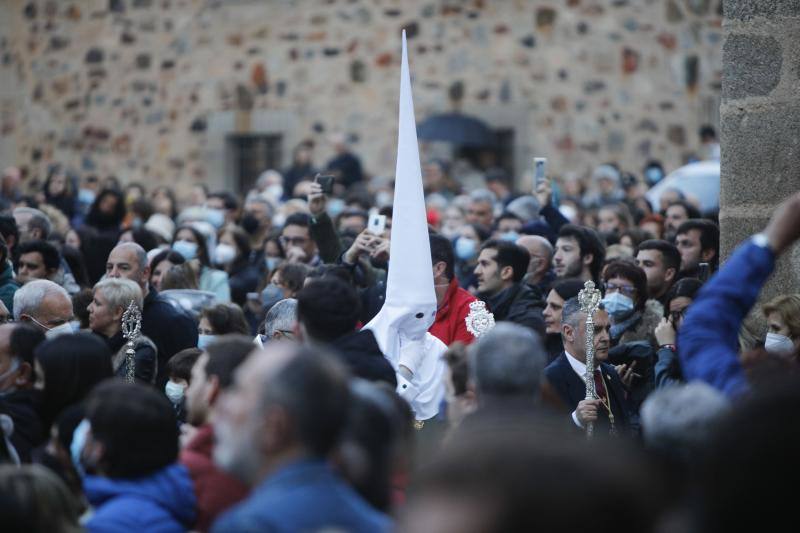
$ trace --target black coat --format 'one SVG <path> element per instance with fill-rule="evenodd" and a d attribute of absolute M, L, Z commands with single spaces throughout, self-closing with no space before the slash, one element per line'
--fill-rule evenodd
<path fill-rule="evenodd" d="M 537 297 L 535 292 L 526 284 L 519 282 L 504 290 L 493 297 L 483 298 L 490 310 L 494 315 L 495 321 L 509 321 L 529 328 L 544 336 L 545 328 L 542 312 L 545 305 L 544 301 Z"/>
<path fill-rule="evenodd" d="M 256 292 L 261 280 L 263 274 L 258 266 L 248 261 L 244 261 L 234 266 L 229 274 L 229 282 L 231 297 L 232 301 L 241 307 L 245 307 L 246 301 L 247 293 L 252 292 Z"/>
<path fill-rule="evenodd" d="M 571 412 L 575 410 L 579 402 L 586 398 L 586 386 L 584 382 L 575 372 L 567 359 L 567 355 L 563 353 L 545 368 L 545 376 L 547 380 Z M 600 369 L 605 380 L 612 410 L 615 418 L 615 425 L 618 430 L 629 429 L 633 425 L 633 414 L 626 396 L 625 387 L 611 364 L 600 363 Z M 603 431 L 608 431 L 610 423 L 606 409 L 602 406 L 598 411 L 598 419 L 596 426 Z"/>
<path fill-rule="evenodd" d="M 393 387 L 397 386 L 396 376 L 393 368 L 380 349 L 371 330 L 362 330 L 341 337 L 332 342 L 331 346 L 335 352 L 347 366 L 354 376 L 371 381 L 384 381 Z"/>
<path fill-rule="evenodd" d="M 157 291 L 151 287 L 144 301 L 142 317 L 142 333 L 153 341 L 157 349 L 157 386 L 160 390 L 167 381 L 165 367 L 170 358 L 182 349 L 197 347 L 198 334 L 196 321 L 186 312 L 159 295 Z"/>
<path fill-rule="evenodd" d="M 0 397 L 0 414 L 9 415 L 15 427 L 10 439 L 22 463 L 27 463 L 31 461 L 31 453 L 32 449 L 43 443 L 46 436 L 41 420 L 34 406 L 36 391 L 32 390 L 19 390 Z"/>

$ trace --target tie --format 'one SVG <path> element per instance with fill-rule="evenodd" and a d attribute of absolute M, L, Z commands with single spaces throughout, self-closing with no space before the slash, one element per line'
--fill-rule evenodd
<path fill-rule="evenodd" d="M 602 399 L 607 401 L 607 392 L 599 369 L 596 369 L 594 373 L 595 388 L 598 398 Z"/>

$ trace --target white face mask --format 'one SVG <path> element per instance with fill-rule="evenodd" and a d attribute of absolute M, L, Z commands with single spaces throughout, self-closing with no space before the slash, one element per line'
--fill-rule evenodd
<path fill-rule="evenodd" d="M 767 333 L 765 344 L 765 349 L 771 353 L 786 353 L 794 351 L 794 344 L 790 338 L 784 335 L 769 332 L 771 333 Z"/>
<path fill-rule="evenodd" d="M 176 405 L 180 403 L 183 398 L 186 386 L 172 381 L 168 381 L 165 386 L 165 393 L 167 397 L 172 403 Z"/>
<path fill-rule="evenodd" d="M 236 257 L 236 249 L 232 246 L 228 244 L 224 243 L 219 243 L 215 249 L 214 256 L 215 263 L 219 265 L 227 265 L 234 261 Z"/>
<path fill-rule="evenodd" d="M 66 322 L 62 324 L 49 329 L 46 331 L 45 336 L 49 339 L 57 337 L 61 335 L 74 333 L 73 327 L 70 322 Z"/>

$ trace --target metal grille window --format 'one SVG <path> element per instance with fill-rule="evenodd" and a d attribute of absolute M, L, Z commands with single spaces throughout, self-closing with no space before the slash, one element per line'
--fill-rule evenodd
<path fill-rule="evenodd" d="M 231 160 L 233 164 L 233 185 L 238 187 L 238 193 L 245 193 L 253 187 L 259 175 L 267 169 L 280 169 L 282 164 L 282 134 L 236 134 L 227 136 L 227 142 L 231 155 Z"/>

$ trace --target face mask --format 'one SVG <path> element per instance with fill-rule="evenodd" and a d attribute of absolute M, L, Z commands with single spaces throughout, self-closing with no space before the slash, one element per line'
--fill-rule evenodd
<path fill-rule="evenodd" d="M 274 215 L 272 220 L 274 228 L 275 227 L 282 227 L 284 224 L 286 220 L 286 215 L 282 213 L 277 213 L 279 214 Z"/>
<path fill-rule="evenodd" d="M 174 242 L 172 246 L 172 250 L 181 255 L 185 260 L 189 261 L 196 258 L 198 246 L 197 244 L 189 241 L 179 240 Z"/>
<path fill-rule="evenodd" d="M 645 178 L 650 185 L 653 185 L 659 182 L 663 177 L 663 172 L 659 168 L 655 167 L 649 167 L 645 172 Z"/>
<path fill-rule="evenodd" d="M 225 218 L 224 212 L 222 210 L 218 209 L 207 208 L 206 213 L 206 220 L 213 226 L 217 229 L 221 228 L 224 224 Z"/>
<path fill-rule="evenodd" d="M 82 452 L 85 445 L 87 435 L 91 425 L 87 419 L 83 419 L 75 429 L 73 433 L 72 441 L 70 447 L 70 454 L 74 467 L 82 479 L 86 475 L 83 466 L 81 458 Z"/>
<path fill-rule="evenodd" d="M 241 220 L 241 226 L 247 233 L 251 235 L 255 233 L 258 229 L 260 224 L 257 218 L 253 215 L 248 213 L 243 216 Z"/>
<path fill-rule="evenodd" d="M 86 189 L 80 189 L 78 195 L 79 202 L 85 204 L 92 204 L 94 201 L 96 196 L 94 192 L 90 190 Z"/>
<path fill-rule="evenodd" d="M 175 405 L 179 405 L 183 398 L 186 386 L 181 384 L 173 382 L 171 380 L 166 383 L 165 388 L 165 393 L 170 402 Z"/>
<path fill-rule="evenodd" d="M 283 196 L 283 186 L 279 184 L 275 184 L 267 187 L 264 194 L 270 198 L 276 201 L 280 200 Z"/>
<path fill-rule="evenodd" d="M 509 231 L 500 235 L 500 239 L 505 241 L 514 242 L 519 238 L 519 234 L 515 231 Z"/>
<path fill-rule="evenodd" d="M 131 224 L 133 229 L 138 229 L 142 227 L 143 223 L 141 219 L 142 218 L 136 217 L 132 220 Z"/>
<path fill-rule="evenodd" d="M 273 270 L 277 267 L 281 260 L 280 258 L 276 257 L 265 257 L 264 263 L 267 270 L 271 272 Z"/>
<path fill-rule="evenodd" d="M 217 264 L 222 265 L 227 265 L 234 261 L 236 257 L 236 250 L 233 246 L 223 243 L 219 243 L 215 249 L 214 255 L 214 259 Z"/>
<path fill-rule="evenodd" d="M 265 309 L 269 309 L 276 303 L 284 298 L 283 290 L 279 287 L 273 284 L 268 284 L 264 289 L 261 294 L 262 307 Z"/>
<path fill-rule="evenodd" d="M 473 239 L 465 237 L 460 237 L 456 240 L 454 252 L 457 258 L 463 261 L 467 261 L 476 256 L 477 243 Z"/>
<path fill-rule="evenodd" d="M 199 334 L 198 339 L 197 348 L 204 350 L 216 339 L 216 335 Z"/>
<path fill-rule="evenodd" d="M 769 353 L 786 353 L 794 351 L 794 344 L 790 338 L 784 335 L 769 332 L 766 337 L 765 348 Z"/>
<path fill-rule="evenodd" d="M 346 206 L 344 200 L 337 198 L 333 198 L 328 201 L 327 207 L 327 211 L 330 217 L 334 218 L 343 212 Z"/>
<path fill-rule="evenodd" d="M 58 326 L 48 329 L 45 334 L 46 338 L 50 339 L 66 334 L 71 334 L 74 332 L 72 324 L 69 322 L 67 322 Z"/>
<path fill-rule="evenodd" d="M 634 311 L 634 303 L 632 299 L 619 292 L 615 292 L 606 296 L 602 301 L 605 309 L 611 317 L 618 321 L 626 318 Z"/>

